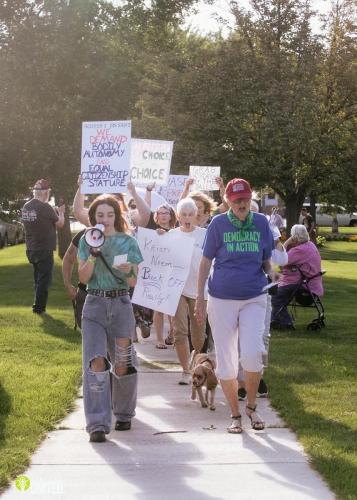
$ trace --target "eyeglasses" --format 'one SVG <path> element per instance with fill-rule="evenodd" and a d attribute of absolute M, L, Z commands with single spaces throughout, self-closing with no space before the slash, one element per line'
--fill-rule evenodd
<path fill-rule="evenodd" d="M 170 215 L 170 213 L 168 212 L 157 212 L 157 215 Z"/>

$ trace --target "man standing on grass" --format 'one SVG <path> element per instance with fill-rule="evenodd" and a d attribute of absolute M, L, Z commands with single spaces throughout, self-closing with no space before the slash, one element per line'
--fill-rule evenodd
<path fill-rule="evenodd" d="M 52 208 L 48 203 L 50 192 L 50 187 L 48 181 L 41 179 L 36 182 L 33 188 L 33 198 L 25 204 L 22 210 L 22 219 L 25 229 L 26 255 L 33 267 L 35 296 L 32 308 L 33 312 L 40 315 L 45 312 L 48 296 L 48 290 L 51 284 L 53 265 L 54 261 L 53 256 L 53 252 L 56 248 L 56 227 L 63 228 L 65 206 Z"/>

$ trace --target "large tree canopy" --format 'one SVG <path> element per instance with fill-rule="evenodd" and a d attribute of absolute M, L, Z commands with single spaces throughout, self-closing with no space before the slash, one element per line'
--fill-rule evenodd
<path fill-rule="evenodd" d="M 133 119 L 133 134 L 137 137 L 171 139 L 175 141 L 173 172 L 186 172 L 190 163 L 221 165 L 224 177 L 244 175 L 258 188 L 267 186 L 276 190 L 286 202 L 289 225 L 295 222 L 304 197 L 309 195 L 352 207 L 356 201 L 356 110 L 357 96 L 355 20 L 356 6 L 353 0 L 336 1 L 320 35 L 313 35 L 310 26 L 312 1 L 302 0 L 251 0 L 251 10 L 244 11 L 231 1 L 236 24 L 228 38 L 218 35 L 202 36 L 190 33 L 182 28 L 183 15 L 195 6 L 196 1 L 156 1 L 132 0 L 113 3 L 102 0 L 14 0 L 2 2 L 0 9 L 0 85 L 1 91 L 0 200 L 23 196 L 36 178 L 49 177 L 57 195 L 71 201 L 75 189 L 80 160 L 81 122 L 88 120 Z"/>

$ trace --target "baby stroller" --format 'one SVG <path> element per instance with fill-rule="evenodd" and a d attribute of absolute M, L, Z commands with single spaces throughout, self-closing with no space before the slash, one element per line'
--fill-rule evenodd
<path fill-rule="evenodd" d="M 294 318 L 296 315 L 296 308 L 299 307 L 309 308 L 307 307 L 315 308 L 318 316 L 307 325 L 307 330 L 319 330 L 325 327 L 325 316 L 324 307 L 319 296 L 312 292 L 309 286 L 310 282 L 317 277 L 325 274 L 325 271 L 321 271 L 311 276 L 308 276 L 303 273 L 299 266 L 291 266 L 291 269 L 300 273 L 300 281 L 290 291 L 283 305 L 274 314 L 275 318 L 279 318 L 279 316 L 289 304 L 292 309 Z M 274 320 L 272 325 L 274 328 Z"/>

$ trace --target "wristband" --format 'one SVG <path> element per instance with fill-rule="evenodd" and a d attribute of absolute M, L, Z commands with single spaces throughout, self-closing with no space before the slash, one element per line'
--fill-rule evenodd
<path fill-rule="evenodd" d="M 96 258 L 94 256 L 90 255 L 87 260 L 87 262 L 95 263 L 96 262 Z"/>
<path fill-rule="evenodd" d="M 137 275 L 136 274 L 133 268 L 134 267 L 132 267 L 129 273 L 125 273 L 124 276 L 127 278 L 134 277 L 135 279 Z"/>

